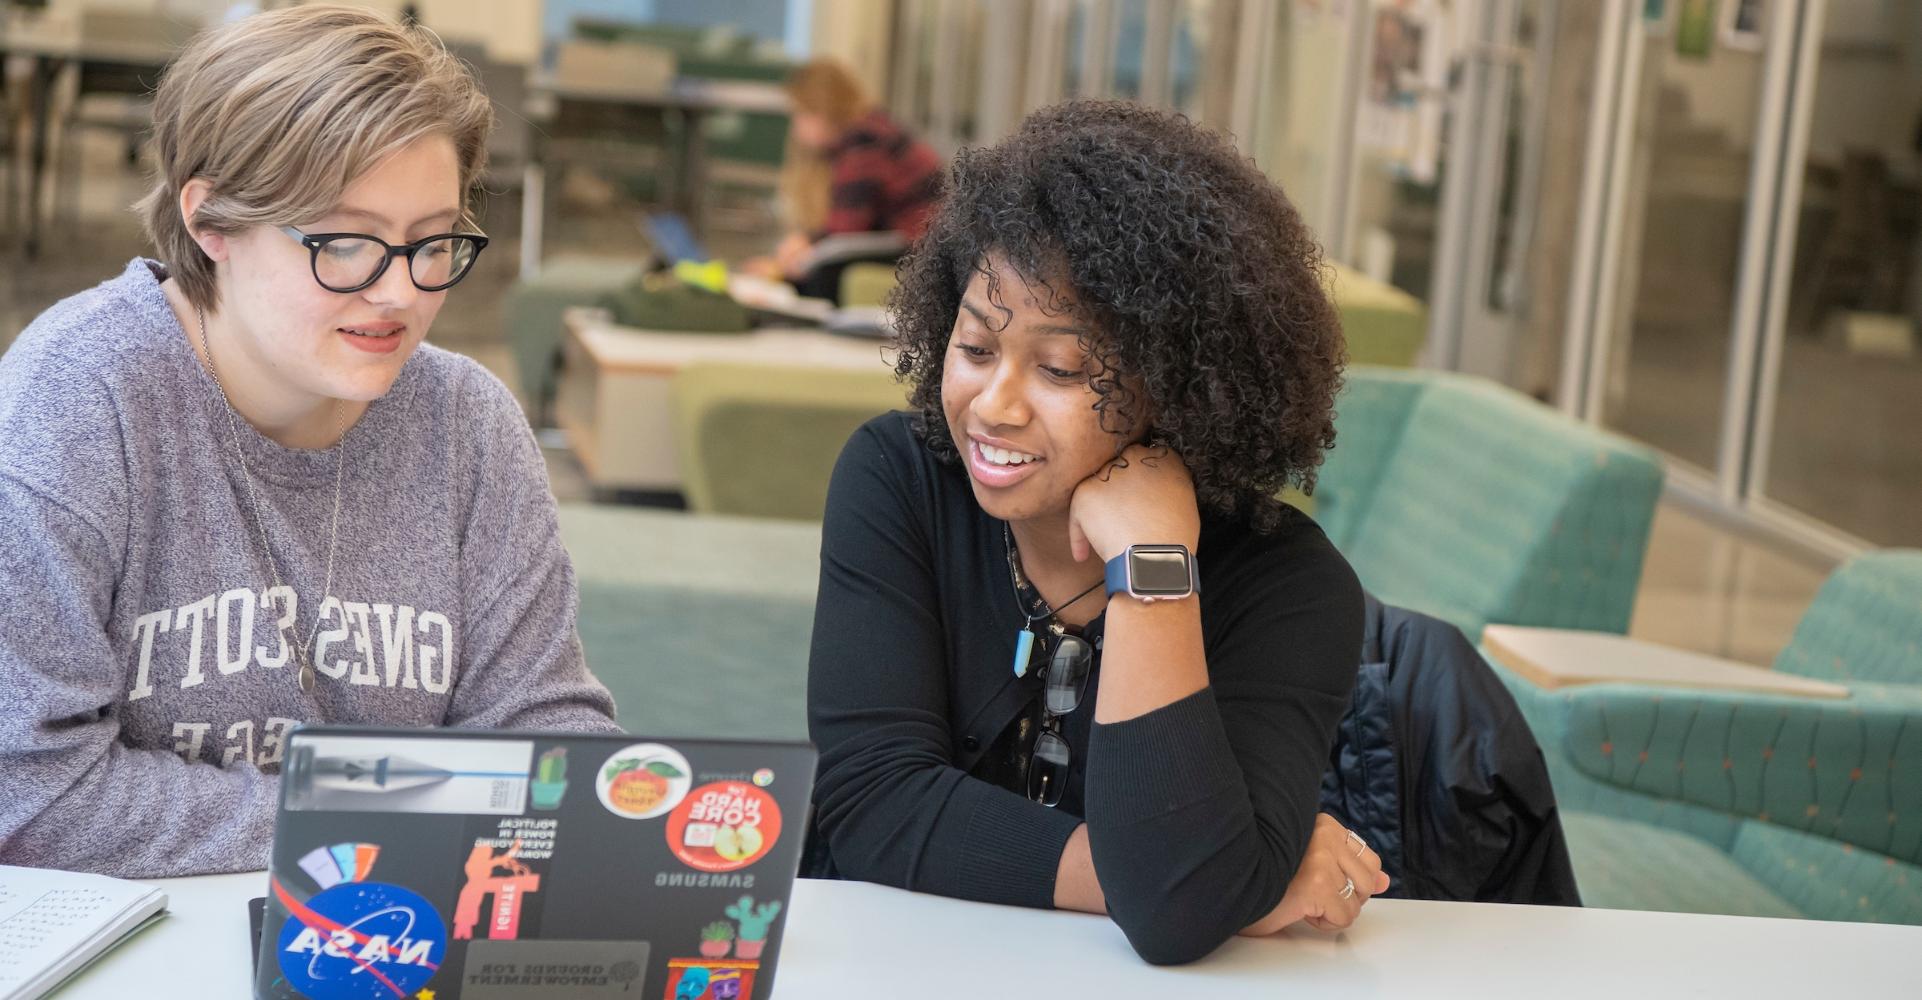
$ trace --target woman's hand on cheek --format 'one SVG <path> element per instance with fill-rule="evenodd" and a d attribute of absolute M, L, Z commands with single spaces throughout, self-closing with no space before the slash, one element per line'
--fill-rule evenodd
<path fill-rule="evenodd" d="M 1135 544 L 1182 544 L 1192 550 L 1197 546 L 1200 524 L 1192 478 L 1180 456 L 1164 446 L 1129 445 L 1117 461 L 1109 463 L 1078 485 L 1070 502 L 1070 545 L 1077 562 L 1093 556 L 1106 562 Z"/>

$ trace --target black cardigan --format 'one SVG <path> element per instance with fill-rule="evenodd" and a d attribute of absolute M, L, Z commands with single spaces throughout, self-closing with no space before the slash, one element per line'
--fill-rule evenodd
<path fill-rule="evenodd" d="M 810 733 L 822 753 L 815 791 L 816 829 L 840 875 L 950 896 L 1035 907 L 1051 907 L 1060 856 L 1081 815 L 1027 800 L 1003 753 L 1039 700 L 1035 674 L 1016 680 L 1011 668 L 1020 617 L 1009 579 L 1002 523 L 980 510 L 962 467 L 937 461 L 917 436 L 911 415 L 891 412 L 855 432 L 834 469 L 826 513 L 808 692 Z M 1209 688 L 1137 718 L 1110 725 L 1092 724 L 1093 688 L 1066 727 L 1077 773 L 1064 806 L 1084 807 L 1093 860 L 1111 916 L 1145 960 L 1165 964 L 1198 959 L 1277 905 L 1306 848 L 1334 735 L 1355 682 L 1363 624 L 1363 595 L 1353 571 L 1311 519 L 1292 510 L 1278 530 L 1263 536 L 1227 519 L 1205 517 L 1197 553 Z"/>

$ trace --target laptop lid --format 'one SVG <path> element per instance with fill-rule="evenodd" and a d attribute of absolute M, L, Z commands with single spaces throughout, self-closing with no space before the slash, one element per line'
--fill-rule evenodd
<path fill-rule="evenodd" d="M 256 975 L 256 997 L 325 1000 L 528 1000 L 549 997 L 641 997 L 674 1000 L 757 1000 L 770 992 L 808 816 L 816 752 L 804 743 L 642 738 L 622 735 L 304 727 L 288 738 Z"/>
<path fill-rule="evenodd" d="M 669 267 L 681 262 L 704 262 L 712 258 L 694 234 L 685 217 L 670 212 L 643 213 L 642 222 L 646 236 L 655 251 Z"/>

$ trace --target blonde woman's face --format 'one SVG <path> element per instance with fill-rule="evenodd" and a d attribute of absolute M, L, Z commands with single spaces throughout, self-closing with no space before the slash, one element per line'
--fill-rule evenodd
<path fill-rule="evenodd" d="M 286 390 L 339 399 L 369 402 L 384 395 L 427 333 L 448 292 L 422 292 L 411 282 L 405 257 L 394 258 L 376 283 L 358 292 L 338 293 L 325 289 L 314 279 L 311 251 L 279 228 L 259 227 L 230 238 L 222 307 L 235 310 L 246 346 Z M 413 143 L 352 182 L 332 212 L 296 226 L 304 233 L 353 233 L 370 235 L 397 246 L 457 229 L 461 203 L 459 159 L 451 138 L 430 135 Z"/>
<path fill-rule="evenodd" d="M 792 113 L 790 127 L 797 142 L 806 148 L 819 152 L 824 151 L 840 137 L 838 131 L 826 117 L 806 111 L 797 109 Z"/>

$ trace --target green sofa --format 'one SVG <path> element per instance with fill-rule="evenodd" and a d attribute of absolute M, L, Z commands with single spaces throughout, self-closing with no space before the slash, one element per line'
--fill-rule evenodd
<path fill-rule="evenodd" d="M 630 731 L 655 735 L 805 738 L 806 671 L 818 574 L 820 527 L 797 522 L 699 516 L 668 510 L 564 503 L 560 509 L 561 534 L 576 569 L 580 592 L 579 626 L 587 662 L 614 694 L 620 723 Z"/>
<path fill-rule="evenodd" d="M 1357 368 L 1339 404 L 1338 445 L 1327 458 L 1317 515 L 1370 589 L 1387 602 L 1439 614 L 1475 635 L 1486 622 L 1625 630 L 1661 476 L 1652 455 L 1481 380 L 1437 373 Z M 810 378 L 735 366 L 690 366 L 675 389 L 683 466 L 697 510 L 792 514 L 805 505 L 809 520 L 782 522 L 594 507 L 565 507 L 562 530 L 580 569 L 583 635 L 592 663 L 615 684 L 665 648 L 674 661 L 729 679 L 744 661 L 804 672 L 826 479 L 840 444 L 855 425 L 899 400 L 903 388 L 882 374 L 818 373 Z M 794 425 L 799 410 L 847 429 Z M 794 407 L 760 405 L 786 396 L 799 401 Z"/>
<path fill-rule="evenodd" d="M 1473 637 L 1489 622 L 1627 631 L 1663 473 L 1654 452 L 1573 420 L 1485 379 L 1438 372 L 1354 365 L 1337 405 L 1337 441 L 1321 470 L 1318 491 L 1304 504 L 1382 600 L 1444 617 Z M 686 370 L 677 378 L 675 420 L 690 508 L 700 512 L 819 520 L 832 463 L 848 433 L 866 418 L 902 404 L 904 390 L 886 372 L 789 375 L 732 367 Z"/>
<path fill-rule="evenodd" d="M 1654 452 L 1583 424 L 1490 381 L 1451 373 L 1355 366 L 1337 403 L 1337 439 L 1322 468 L 1312 513 L 1373 593 L 1387 603 L 1412 608 L 1452 621 L 1473 639 L 1490 622 L 1626 632 L 1663 474 Z"/>
<path fill-rule="evenodd" d="M 1858 557 L 1831 575 L 1774 664 L 1778 670 L 1840 683 L 1851 689 L 1847 699 L 1834 700 L 1621 685 L 1592 685 L 1545 692 L 1510 673 L 1503 674 L 1546 752 L 1584 899 L 1590 906 L 1922 924 L 1922 592 L 1922 551 L 1890 551 Z"/>

